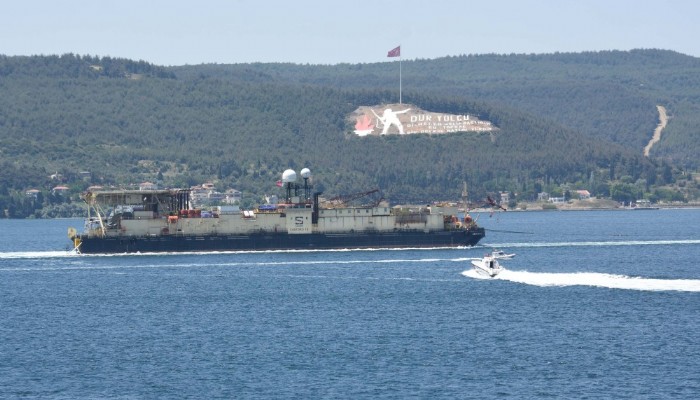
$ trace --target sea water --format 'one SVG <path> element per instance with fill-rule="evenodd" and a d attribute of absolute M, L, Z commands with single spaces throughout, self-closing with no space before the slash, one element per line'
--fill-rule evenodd
<path fill-rule="evenodd" d="M 81 220 L 0 220 L 0 398 L 374 398 L 655 398 L 696 399 L 700 393 L 700 210 L 651 210 L 647 211 L 517 212 L 478 215 L 478 221 L 488 232 L 479 247 L 464 249 L 341 251 L 190 254 L 76 255 L 66 252 L 68 226 L 82 226 Z M 494 280 L 474 275 L 469 261 L 495 248 L 518 254 Z"/>

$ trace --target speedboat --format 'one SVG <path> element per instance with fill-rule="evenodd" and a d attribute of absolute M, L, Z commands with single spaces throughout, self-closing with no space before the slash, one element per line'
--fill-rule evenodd
<path fill-rule="evenodd" d="M 511 259 L 516 256 L 515 255 L 514 253 L 508 254 L 501 250 L 494 249 L 491 254 L 495 259 L 504 259 L 509 260 L 507 259 Z"/>
<path fill-rule="evenodd" d="M 479 259 L 472 259 L 471 262 L 475 269 L 479 274 L 486 275 L 490 277 L 494 277 L 500 273 L 504 269 L 499 263 L 497 258 L 490 254 L 486 254 L 483 258 Z"/>

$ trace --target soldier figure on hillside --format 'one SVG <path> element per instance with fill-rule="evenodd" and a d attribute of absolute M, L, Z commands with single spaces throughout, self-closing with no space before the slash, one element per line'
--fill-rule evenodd
<path fill-rule="evenodd" d="M 388 130 L 391 125 L 396 125 L 398 130 L 401 135 L 405 134 L 402 123 L 400 121 L 397 116 L 397 114 L 401 114 L 410 111 L 410 108 L 400 111 L 395 112 L 390 108 L 388 108 L 383 111 L 383 115 L 381 118 L 372 108 L 371 111 L 383 125 L 383 129 L 380 135 L 384 135 L 388 133 Z"/>

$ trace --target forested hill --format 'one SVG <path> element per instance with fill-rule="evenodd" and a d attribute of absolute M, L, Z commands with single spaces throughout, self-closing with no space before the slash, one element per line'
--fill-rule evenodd
<path fill-rule="evenodd" d="M 36 56 L 28 57 L 24 56 L 12 57 L 0 55 L 0 78 L 7 79 L 38 78 L 42 77 L 59 79 L 74 78 L 94 79 L 101 78 L 120 78 L 139 79 L 145 76 L 161 78 L 175 78 L 175 74 L 164 67 L 156 66 L 147 62 L 107 57 L 84 56 L 68 54 L 61 56 Z"/>
<path fill-rule="evenodd" d="M 74 194 L 91 184 L 123 185 L 156 180 L 167 186 L 189 186 L 212 180 L 219 189 L 238 188 L 250 202 L 259 202 L 263 194 L 277 193 L 275 183 L 284 169 L 308 167 L 313 171 L 316 188 L 330 195 L 356 192 L 378 187 L 394 202 L 459 199 L 463 181 L 468 182 L 473 199 L 497 191 L 510 191 L 525 199 L 544 189 L 555 192 L 561 187 L 588 189 L 594 194 L 609 196 L 617 183 L 636 188 L 635 196 L 676 179 L 671 165 L 696 168 L 699 137 L 695 131 L 698 105 L 697 60 L 671 52 L 639 51 L 541 56 L 465 56 L 440 59 L 403 61 L 404 101 L 428 111 L 473 114 L 498 126 L 497 133 L 363 137 L 354 135 L 345 118 L 359 106 L 394 103 L 397 99 L 397 63 L 321 66 L 276 64 L 206 65 L 164 68 L 140 61 L 70 55 L 0 58 L 0 205 L 5 207 L 30 187 L 48 191 L 58 183 L 48 177 L 58 174 Z M 658 122 L 657 104 L 664 105 L 673 117 L 648 159 L 641 154 Z"/>
<path fill-rule="evenodd" d="M 543 121 L 554 121 L 591 137 L 614 141 L 640 153 L 650 139 L 653 128 L 658 122 L 657 104 L 666 107 L 673 117 L 660 142 L 654 147 L 650 155 L 694 168 L 700 167 L 700 138 L 700 59 L 667 50 L 634 50 L 534 55 L 466 55 L 427 60 L 403 60 L 401 68 L 404 100 L 412 103 L 411 93 L 429 93 L 441 97 L 452 96 L 517 109 Z M 396 92 L 398 88 L 398 61 L 384 63 L 320 66 L 281 64 L 204 65 L 176 67 L 172 69 L 181 79 L 214 77 L 234 81 L 259 82 L 291 82 L 348 89 L 367 89 L 384 88 Z"/>

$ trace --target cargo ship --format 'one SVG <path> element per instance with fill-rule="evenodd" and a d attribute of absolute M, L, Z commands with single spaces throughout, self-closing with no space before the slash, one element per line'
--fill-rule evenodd
<path fill-rule="evenodd" d="M 251 210 L 242 210 L 234 206 L 216 206 L 203 209 L 193 207 L 189 189 L 137 190 L 98 190 L 85 192 L 80 196 L 88 205 L 84 231 L 79 234 L 75 228 L 69 228 L 68 235 L 75 251 L 82 254 L 241 251 L 400 248 L 429 248 L 474 246 L 484 237 L 485 231 L 465 213 L 464 217 L 459 217 L 455 206 L 437 206 L 391 207 L 385 202 L 359 206 L 336 202 L 319 203 L 320 192 L 311 194 L 310 171 L 306 167 L 300 172 L 305 184 L 298 184 L 296 171 L 288 170 L 283 173 L 281 185 L 287 188 L 285 203 L 263 205 Z"/>

